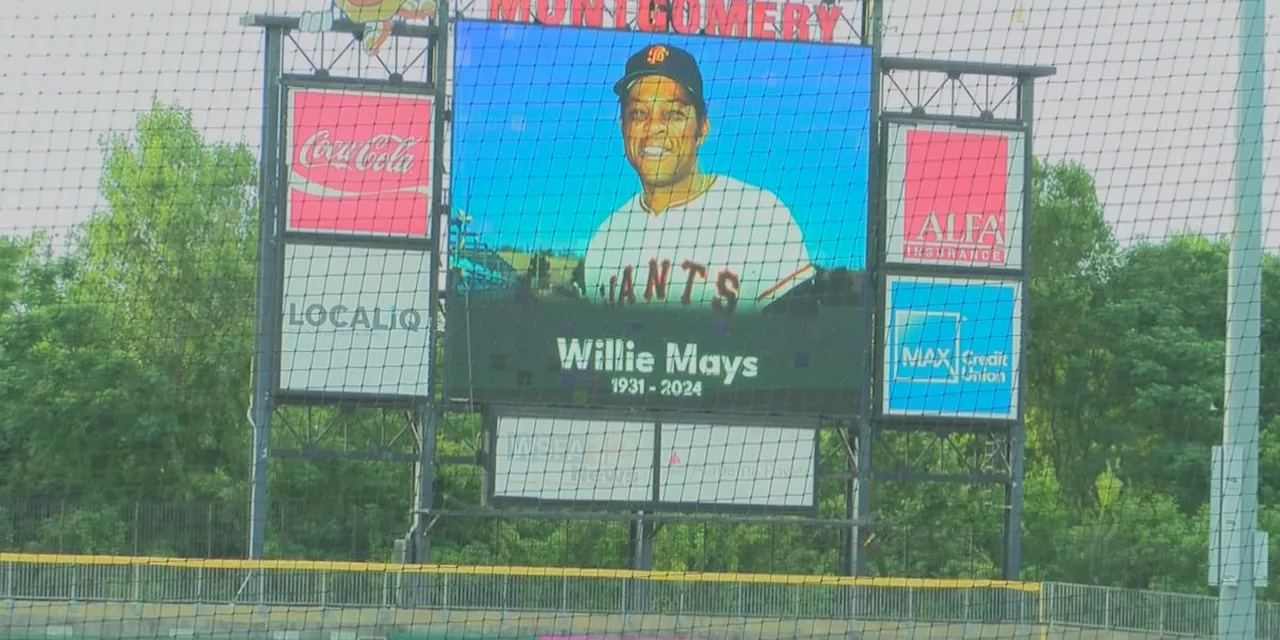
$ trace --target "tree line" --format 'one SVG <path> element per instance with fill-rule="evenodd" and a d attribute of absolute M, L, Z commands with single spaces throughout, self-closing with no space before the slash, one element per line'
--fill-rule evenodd
<path fill-rule="evenodd" d="M 137 118 L 135 129 L 105 137 L 100 191 L 104 205 L 72 231 L 59 251 L 48 233 L 0 239 L 0 548 L 13 550 L 240 557 L 246 549 L 250 430 L 246 418 L 253 351 L 256 237 L 256 155 L 246 146 L 207 142 L 180 106 L 157 104 Z M 1027 451 L 1023 537 L 1023 578 L 1206 593 L 1210 447 L 1221 440 L 1228 246 L 1223 240 L 1189 234 L 1121 247 L 1106 223 L 1093 180 L 1084 167 L 1074 162 L 1035 163 L 1029 230 L 1031 283 L 1027 296 Z M 408 525 L 413 473 L 408 464 L 271 461 L 269 556 L 386 561 Z M 880 484 L 873 489 L 872 508 L 883 527 L 866 543 L 873 574 L 919 577 L 998 577 L 1003 496 L 995 486 Z M 623 523 L 447 518 L 432 529 L 433 560 L 454 563 L 626 566 L 627 530 Z M 655 568 L 673 570 L 838 573 L 842 531 L 787 525 L 667 524 L 655 536 Z M 1260 527 L 1280 532 L 1280 394 L 1262 394 Z M 1276 389 L 1280 370 L 1280 259 L 1268 256 L 1264 272 L 1263 389 Z M 482 485 L 478 468 L 441 467 L 434 502 L 447 508 L 479 504 Z M 440 455 L 474 455 L 480 423 L 475 415 L 449 415 L 441 425 Z M 841 480 L 823 481 L 822 516 L 842 518 Z M 832 434 L 823 446 L 824 465 L 839 459 L 839 443 Z"/>

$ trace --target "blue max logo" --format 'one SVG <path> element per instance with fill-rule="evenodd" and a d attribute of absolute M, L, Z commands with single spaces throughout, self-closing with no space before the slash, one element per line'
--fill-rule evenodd
<path fill-rule="evenodd" d="M 897 356 L 892 374 L 893 379 L 911 382 L 953 384 L 960 381 L 959 367 L 955 359 L 960 350 L 960 314 L 951 312 L 909 311 L 894 311 L 893 325 L 898 338 Z"/>
<path fill-rule="evenodd" d="M 1021 283 L 937 278 L 889 277 L 888 288 L 885 363 L 884 411 L 888 414 L 1017 419 L 1018 386 L 1017 352 L 1020 348 Z"/>

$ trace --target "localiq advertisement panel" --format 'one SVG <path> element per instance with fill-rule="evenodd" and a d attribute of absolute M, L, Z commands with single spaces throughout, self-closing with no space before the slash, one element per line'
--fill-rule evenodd
<path fill-rule="evenodd" d="M 285 201 L 285 218 L 288 230 L 364 235 L 427 236 L 432 184 L 432 158 L 433 102 L 430 96 L 299 88 L 288 89 L 286 144 L 288 175 L 288 196 Z"/>
<path fill-rule="evenodd" d="M 281 330 L 280 391 L 288 392 L 367 394 L 420 398 L 426 396 L 430 363 L 429 350 L 429 252 L 421 251 L 293 244 L 285 245 Z"/>
<path fill-rule="evenodd" d="M 869 150 L 870 49 L 857 47 L 461 21 L 456 26 L 452 194 L 455 207 L 465 212 L 467 245 L 453 250 L 446 340 L 450 399 L 539 404 L 837 413 L 855 412 L 861 380 Z"/>
<path fill-rule="evenodd" d="M 886 122 L 887 259 L 889 263 L 989 267 L 1021 269 L 1024 224 L 1025 158 L 1024 134 L 1020 131 L 962 128 L 951 125 Z"/>
<path fill-rule="evenodd" d="M 883 401 L 883 412 L 888 415 L 981 418 L 1018 420 L 1020 375 L 1022 283 L 1017 281 L 888 276 L 886 296 Z"/>

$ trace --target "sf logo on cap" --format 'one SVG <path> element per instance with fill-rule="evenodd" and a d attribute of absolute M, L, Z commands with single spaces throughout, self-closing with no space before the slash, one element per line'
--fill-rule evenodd
<path fill-rule="evenodd" d="M 656 45 L 649 49 L 646 60 L 648 64 L 653 65 L 659 64 L 667 58 L 669 52 L 666 46 Z"/>

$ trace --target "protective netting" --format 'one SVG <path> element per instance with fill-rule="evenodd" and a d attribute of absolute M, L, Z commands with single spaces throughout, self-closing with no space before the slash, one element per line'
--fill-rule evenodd
<path fill-rule="evenodd" d="M 1280 269 L 1276 198 L 1276 37 L 1264 41 L 1260 1 L 787 2 L 731 0 L 476 0 L 458 6 L 423 0 L 241 0 L 219 3 L 119 0 L 15 5 L 0 53 L 0 621 L 1 637 L 545 638 L 808 637 L 1102 637 L 1117 631 L 1166 636 L 1280 637 L 1265 532 L 1280 526 L 1280 401 L 1277 359 Z M 1239 580 L 1256 582 L 1256 604 L 1240 596 Z"/>

